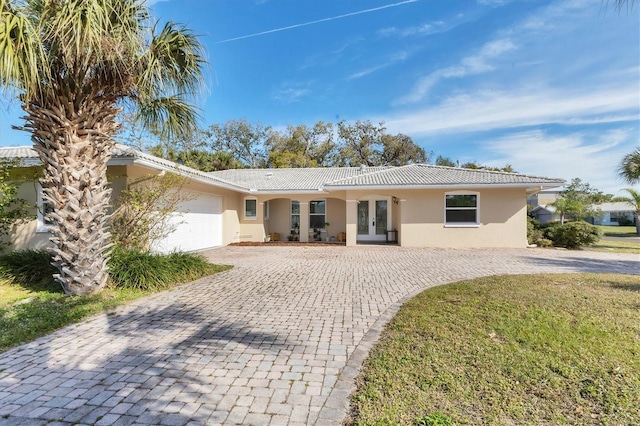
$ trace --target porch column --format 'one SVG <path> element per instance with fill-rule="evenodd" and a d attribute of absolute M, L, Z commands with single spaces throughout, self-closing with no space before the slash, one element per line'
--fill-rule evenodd
<path fill-rule="evenodd" d="M 346 200 L 346 246 L 355 246 L 357 243 L 357 200 Z"/>
<path fill-rule="evenodd" d="M 399 232 L 398 233 L 398 246 L 402 246 L 403 228 L 404 224 L 407 223 L 406 215 L 405 211 L 408 210 L 402 207 L 406 206 L 406 199 L 400 199 L 398 208 L 400 215 L 399 213 L 400 222 L 399 220 L 399 225 L 397 228 Z"/>
<path fill-rule="evenodd" d="M 309 242 L 309 228 L 310 224 L 309 219 L 309 202 L 299 202 L 300 208 L 300 224 L 299 233 L 300 231 L 299 238 L 300 242 Z"/>

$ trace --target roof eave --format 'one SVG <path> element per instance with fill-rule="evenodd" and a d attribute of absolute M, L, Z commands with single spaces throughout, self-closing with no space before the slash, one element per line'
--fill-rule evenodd
<path fill-rule="evenodd" d="M 324 189 L 331 190 L 385 190 L 392 189 L 396 190 L 401 189 L 463 189 L 486 188 L 516 188 L 537 189 L 537 190 L 553 188 L 562 186 L 565 182 L 551 183 L 519 183 L 501 184 L 497 183 L 485 184 L 426 184 L 415 185 L 409 184 L 387 185 L 329 185 Z"/>

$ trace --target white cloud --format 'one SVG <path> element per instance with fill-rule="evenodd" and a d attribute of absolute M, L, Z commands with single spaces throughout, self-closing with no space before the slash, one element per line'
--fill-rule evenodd
<path fill-rule="evenodd" d="M 395 53 L 388 57 L 386 61 L 351 74 L 346 78 L 349 80 L 358 79 L 382 69 L 386 68 L 400 62 L 404 61 L 411 56 L 411 53 L 403 50 Z"/>
<path fill-rule="evenodd" d="M 437 84 L 441 79 L 458 78 L 489 72 L 495 69 L 491 61 L 505 53 L 516 49 L 518 47 L 509 39 L 505 38 L 503 39 L 494 40 L 483 45 L 479 51 L 462 59 L 458 65 L 439 69 L 418 80 L 411 91 L 394 102 L 394 104 L 399 105 L 419 102 L 427 96 L 431 88 Z"/>
<path fill-rule="evenodd" d="M 308 96 L 311 92 L 311 88 L 310 90 L 311 83 L 285 83 L 274 93 L 273 98 L 277 101 L 284 104 L 289 104 L 299 102 L 302 98 Z"/>
<path fill-rule="evenodd" d="M 388 128 L 415 136 L 449 132 L 472 132 L 548 124 L 584 124 L 622 122 L 639 119 L 638 114 L 639 95 L 637 89 L 621 83 L 619 86 L 596 88 L 586 91 L 553 90 L 545 87 L 532 87 L 511 92 L 483 91 L 475 93 L 454 96 L 437 105 L 399 113 L 383 118 Z"/>
<path fill-rule="evenodd" d="M 633 139 L 637 134 L 630 128 L 618 128 L 601 133 L 580 132 L 563 135 L 552 135 L 540 130 L 513 133 L 494 140 L 481 142 L 486 157 L 479 160 L 483 163 L 498 165 L 511 164 L 521 173 L 533 174 L 563 178 L 568 181 L 574 178 L 580 178 L 598 189 L 608 193 L 617 193 L 623 185 L 618 178 L 615 171 L 622 156 L 633 147 Z"/>

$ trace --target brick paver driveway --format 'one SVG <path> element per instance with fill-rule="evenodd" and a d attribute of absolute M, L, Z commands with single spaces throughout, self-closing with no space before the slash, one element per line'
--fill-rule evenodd
<path fill-rule="evenodd" d="M 599 272 L 640 273 L 639 256 L 548 250 L 439 250 L 376 246 L 354 247 L 260 247 L 226 247 L 205 253 L 214 262 L 235 264 L 235 269 L 148 298 L 0 354 L 0 423 L 5 424 L 250 424 L 339 424 L 346 414 L 355 374 L 383 324 L 391 318 L 403 300 L 430 286 L 473 277 L 496 274 L 556 272 Z"/>

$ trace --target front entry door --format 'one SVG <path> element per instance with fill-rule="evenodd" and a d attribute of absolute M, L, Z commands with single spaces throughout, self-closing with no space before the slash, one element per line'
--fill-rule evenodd
<path fill-rule="evenodd" d="M 390 212 L 388 208 L 388 200 L 384 199 L 374 199 L 370 200 L 364 200 L 358 201 L 357 210 L 357 240 L 364 241 L 386 241 L 386 233 L 390 219 Z"/>

